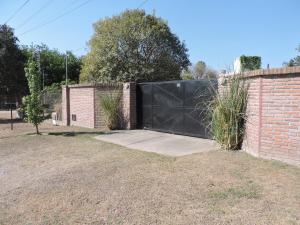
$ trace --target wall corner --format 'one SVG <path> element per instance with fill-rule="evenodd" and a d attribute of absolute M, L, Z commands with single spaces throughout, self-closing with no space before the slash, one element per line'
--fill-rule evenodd
<path fill-rule="evenodd" d="M 124 128 L 129 129 L 135 129 L 136 127 L 136 82 L 125 82 L 127 83 L 123 83 L 123 103 L 122 107 L 124 123 Z"/>

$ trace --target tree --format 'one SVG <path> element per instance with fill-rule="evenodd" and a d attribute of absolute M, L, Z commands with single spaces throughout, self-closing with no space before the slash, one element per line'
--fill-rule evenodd
<path fill-rule="evenodd" d="M 290 67 L 296 66 L 300 66 L 300 56 L 296 56 L 296 57 L 292 59 L 288 62 L 283 63 L 283 65 Z M 297 49 L 298 52 L 300 52 L 300 44 Z"/>
<path fill-rule="evenodd" d="M 32 51 L 39 52 L 40 56 L 40 66 L 45 78 L 44 83 L 45 86 L 49 86 L 55 83 L 59 83 L 65 80 L 65 53 L 62 53 L 55 49 L 50 49 L 46 44 L 39 44 L 41 45 L 23 46 L 23 51 L 29 60 L 32 53 Z M 81 59 L 75 56 L 72 52 L 68 51 L 68 78 L 73 81 L 77 82 L 79 81 L 79 77 L 81 65 Z"/>
<path fill-rule="evenodd" d="M 210 79 L 217 79 L 218 76 L 217 71 L 213 70 L 215 69 L 207 68 L 203 78 Z"/>
<path fill-rule="evenodd" d="M 44 120 L 42 104 L 40 95 L 41 93 L 41 73 L 40 73 L 37 61 L 32 55 L 29 59 L 25 68 L 26 77 L 28 82 L 29 89 L 30 95 L 26 96 L 24 101 L 25 105 L 25 111 L 28 122 L 32 123 L 35 126 L 36 130 L 36 134 L 40 134 L 39 133 L 38 125 Z"/>
<path fill-rule="evenodd" d="M 89 43 L 90 47 L 90 52 L 84 57 L 82 69 L 80 77 L 80 82 L 100 82 L 104 83 L 113 82 L 140 81 L 152 81 L 180 79 L 181 71 L 186 68 L 190 64 L 187 53 L 188 50 L 175 34 L 173 34 L 165 21 L 152 15 L 148 15 L 142 10 L 129 10 L 117 16 L 101 20 L 94 24 L 95 32 Z"/>
<path fill-rule="evenodd" d="M 24 70 L 25 57 L 20 49 L 18 45 L 18 39 L 14 35 L 13 29 L 6 25 L 0 25 L 0 86 L 2 90 L 0 90 L 2 95 L 6 95 L 11 97 L 10 101 L 14 101 L 26 94 L 28 90 Z"/>
<path fill-rule="evenodd" d="M 189 68 L 182 71 L 181 79 L 182 78 L 184 80 L 194 80 L 193 74 L 192 73 Z"/>
<path fill-rule="evenodd" d="M 217 72 L 209 67 L 208 67 L 204 61 L 198 61 L 197 63 L 191 66 L 187 69 L 183 70 L 182 74 L 181 76 L 183 80 L 203 79 L 216 79 L 217 77 Z"/>
<path fill-rule="evenodd" d="M 194 69 L 194 76 L 196 79 L 203 78 L 207 68 L 206 67 L 206 63 L 203 61 L 199 61 L 195 64 Z"/>
<path fill-rule="evenodd" d="M 247 71 L 249 71 L 259 69 L 261 68 L 261 57 L 259 56 L 248 56 L 242 55 L 240 58 L 241 68 L 242 72 Z"/>

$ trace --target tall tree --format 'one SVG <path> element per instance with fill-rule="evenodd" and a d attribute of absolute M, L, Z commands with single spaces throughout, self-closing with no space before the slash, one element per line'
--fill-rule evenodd
<path fill-rule="evenodd" d="M 47 45 L 43 44 L 38 44 L 40 45 L 23 46 L 23 51 L 26 55 L 29 60 L 32 51 L 39 52 L 40 56 L 40 65 L 42 73 L 44 73 L 44 79 L 45 77 L 44 84 L 45 86 L 49 86 L 55 83 L 59 83 L 65 79 L 65 58 L 66 54 L 62 53 L 55 49 L 50 49 Z M 79 81 L 79 77 L 81 65 L 81 58 L 76 57 L 71 51 L 67 52 L 68 56 L 68 78 L 73 81 L 77 82 Z"/>
<path fill-rule="evenodd" d="M 16 100 L 24 95 L 28 91 L 24 70 L 25 57 L 18 45 L 18 39 L 14 35 L 13 29 L 6 25 L 0 25 L 0 86 L 1 90 L 0 91 L 0 95 L 5 95 L 11 97 L 11 101 Z"/>
<path fill-rule="evenodd" d="M 213 69 L 207 66 L 205 62 L 203 61 L 198 61 L 197 63 L 191 66 L 183 71 L 181 76 L 184 80 L 203 79 L 216 79 L 218 75 L 217 76 L 217 72 Z"/>
<path fill-rule="evenodd" d="M 203 78 L 207 68 L 206 63 L 203 61 L 199 61 L 195 64 L 194 68 L 193 73 L 194 71 L 194 76 L 196 79 Z"/>
<path fill-rule="evenodd" d="M 186 68 L 190 64 L 187 53 L 187 48 L 171 30 L 165 21 L 152 15 L 148 15 L 142 10 L 128 10 L 121 14 L 107 19 L 101 20 L 94 24 L 95 33 L 89 43 L 91 50 L 83 60 L 83 65 L 80 80 L 83 82 L 111 82 L 115 81 L 119 82 L 130 81 L 151 81 L 180 79 L 181 71 Z"/>
<path fill-rule="evenodd" d="M 39 130 L 38 127 L 40 123 L 44 120 L 42 104 L 41 97 L 41 75 L 37 61 L 36 56 L 32 55 L 29 59 L 25 68 L 26 77 L 28 81 L 29 88 L 30 94 L 26 96 L 24 101 L 25 105 L 25 111 L 27 120 L 34 125 L 36 129 L 36 133 L 39 134 Z"/>

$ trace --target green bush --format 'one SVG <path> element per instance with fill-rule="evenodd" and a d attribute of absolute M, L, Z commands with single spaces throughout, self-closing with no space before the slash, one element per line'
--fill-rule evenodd
<path fill-rule="evenodd" d="M 214 98 L 210 104 L 211 127 L 212 136 L 221 146 L 223 148 L 227 150 L 235 150 L 240 149 L 243 140 L 245 127 L 246 117 L 246 111 L 248 96 L 248 87 L 246 84 L 244 79 L 238 76 L 233 76 L 235 77 L 227 78 L 227 84 L 222 90 L 215 94 Z"/>
<path fill-rule="evenodd" d="M 245 71 L 249 71 L 259 69 L 261 68 L 261 57 L 257 56 L 248 56 L 242 55 L 240 58 L 242 71 L 244 72 Z"/>
<path fill-rule="evenodd" d="M 102 110 L 104 114 L 104 117 L 105 123 L 108 129 L 112 130 L 117 128 L 118 127 L 118 123 L 120 116 L 120 107 L 121 95 L 119 91 L 113 91 L 111 92 L 105 93 L 100 96 L 100 105 Z"/>

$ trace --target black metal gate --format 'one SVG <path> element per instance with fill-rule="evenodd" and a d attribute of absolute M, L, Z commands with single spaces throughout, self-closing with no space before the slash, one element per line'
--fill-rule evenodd
<path fill-rule="evenodd" d="M 211 99 L 213 94 L 212 89 L 217 86 L 217 82 L 209 80 L 193 80 L 191 81 L 175 81 L 139 83 L 137 87 L 137 120 L 139 129 L 140 128 L 166 132 L 186 135 L 207 138 L 209 138 L 209 132 L 206 120 L 205 109 L 209 100 Z"/>

